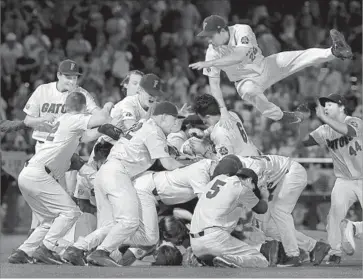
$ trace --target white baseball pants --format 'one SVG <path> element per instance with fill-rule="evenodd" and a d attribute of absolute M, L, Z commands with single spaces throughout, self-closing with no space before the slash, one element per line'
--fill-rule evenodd
<path fill-rule="evenodd" d="M 328 49 L 310 48 L 310 49 L 299 51 L 290 51 L 282 52 L 266 57 L 264 63 L 265 63 L 265 67 L 261 75 L 255 77 L 242 79 L 241 81 L 236 82 L 236 89 L 241 98 L 254 106 L 261 112 L 263 116 L 276 120 L 280 120 L 284 114 L 279 107 L 269 101 L 264 94 L 264 91 L 271 86 L 281 80 L 307 67 L 317 64 L 325 63 L 334 59 L 335 57 L 332 53 L 330 48 Z"/>
<path fill-rule="evenodd" d="M 247 267 L 268 267 L 268 262 L 264 256 L 259 252 L 261 245 L 255 246 L 251 246 L 244 242 L 230 235 L 228 231 L 215 227 L 217 228 L 210 228 L 205 230 L 206 234 L 203 236 L 196 238 L 190 238 L 191 242 L 191 246 L 194 254 L 198 257 L 202 259 L 206 256 L 222 256 L 231 261 L 242 268 Z"/>
<path fill-rule="evenodd" d="M 45 167 L 37 164 L 31 163 L 20 172 L 18 179 L 19 189 L 27 202 L 31 208 L 40 224 L 23 244 L 19 248 L 31 256 L 38 246 L 43 242 L 46 247 L 52 251 L 56 251 L 57 241 L 64 237 L 82 213 L 72 199 L 61 185 L 49 174 L 45 171 Z"/>
<path fill-rule="evenodd" d="M 337 178 L 331 194 L 331 207 L 328 216 L 327 230 L 328 234 L 328 241 L 332 249 L 329 252 L 330 255 L 337 255 L 341 256 L 341 238 L 339 226 L 342 219 L 344 219 L 349 209 L 355 201 L 359 201 L 362 207 L 363 206 L 363 202 L 362 198 L 363 194 L 363 180 L 350 180 L 341 178 Z"/>
<path fill-rule="evenodd" d="M 282 242 L 285 251 L 288 256 L 298 256 L 300 253 L 299 248 L 309 251 L 313 249 L 317 241 L 307 236 L 300 232 L 296 231 L 292 214 L 292 212 L 302 192 L 307 184 L 307 174 L 305 168 L 298 163 L 293 161 L 288 172 L 278 184 L 275 190 L 272 194 L 273 196 L 271 202 L 269 202 L 269 207 L 268 212 L 262 215 L 263 221 L 261 229 L 265 232 L 266 236 L 273 238 Z"/>

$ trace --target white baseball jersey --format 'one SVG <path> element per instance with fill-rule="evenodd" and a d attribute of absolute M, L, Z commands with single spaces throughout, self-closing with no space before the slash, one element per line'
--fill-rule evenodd
<path fill-rule="evenodd" d="M 81 199 L 84 199 L 89 200 L 92 205 L 96 206 L 96 202 L 94 192 L 94 180 L 96 176 L 98 169 L 98 167 L 97 162 L 93 161 L 92 162 L 84 164 L 77 174 L 77 180 L 76 187 L 74 193 L 74 197 Z"/>
<path fill-rule="evenodd" d="M 57 90 L 56 86 L 56 82 L 50 82 L 52 83 L 43 84 L 37 87 L 29 99 L 23 111 L 28 115 L 34 117 L 42 117 L 46 115 L 51 114 L 60 115 L 65 113 L 65 103 L 66 99 L 70 92 L 61 92 Z M 84 94 L 86 98 L 87 112 L 92 113 L 93 110 L 97 108 L 97 106 L 92 96 L 84 88 L 78 87 L 77 89 Z M 48 136 L 52 136 L 50 133 L 34 130 L 32 137 L 36 140 L 41 141 L 45 141 Z"/>
<path fill-rule="evenodd" d="M 58 129 L 54 134 L 54 138 L 51 140 L 46 140 L 35 155 L 29 160 L 29 163 L 39 163 L 48 167 L 56 178 L 62 178 L 70 166 L 70 161 L 80 142 L 81 137 L 86 130 L 90 119 L 93 116 L 84 114 L 73 114 L 67 113 L 60 116 L 57 120 Z"/>
<path fill-rule="evenodd" d="M 185 132 L 184 131 L 180 131 L 176 133 L 171 133 L 167 136 L 167 140 L 169 144 L 177 148 L 177 150 L 180 150 L 185 141 L 189 140 Z"/>
<path fill-rule="evenodd" d="M 214 145 L 218 156 L 220 158 L 228 154 L 233 154 L 243 156 L 255 156 L 259 155 L 259 152 L 255 145 L 250 141 L 246 133 L 241 120 L 239 118 L 235 112 L 229 112 L 235 121 L 232 128 L 228 130 L 222 126 L 219 122 L 214 126 L 210 135 L 210 138 Z"/>
<path fill-rule="evenodd" d="M 208 159 L 204 159 L 200 161 L 192 164 L 188 166 L 170 171 L 155 172 L 153 176 L 155 186 L 163 202 L 170 205 L 182 203 L 189 201 L 205 192 L 206 188 L 211 176 L 210 172 L 212 164 L 216 164 L 216 162 Z"/>
<path fill-rule="evenodd" d="M 255 77 L 261 74 L 264 68 L 264 57 L 258 45 L 255 35 L 250 26 L 242 24 L 237 24 L 229 27 L 230 39 L 227 45 L 215 47 L 211 44 L 209 46 L 206 53 L 206 57 L 205 61 L 208 61 L 221 58 L 230 54 L 234 51 L 236 47 L 245 47 L 249 49 L 244 60 L 233 65 L 218 68 L 212 67 L 203 69 L 203 74 L 210 77 L 220 77 L 220 70 L 225 71 L 230 81 L 234 82 L 242 79 L 243 78 Z"/>
<path fill-rule="evenodd" d="M 152 166 L 156 159 L 169 157 L 167 142 L 166 137 L 161 128 L 157 125 L 153 119 L 149 119 L 144 122 L 140 121 L 133 126 L 124 137 L 123 139 L 118 141 L 111 150 L 108 159 L 114 158 L 122 161 L 122 163 L 131 178 L 147 170 Z"/>
<path fill-rule="evenodd" d="M 356 132 L 356 137 L 351 137 L 345 136 L 337 132 L 328 125 L 326 124 L 319 127 L 310 134 L 320 146 L 325 146 L 328 148 L 333 160 L 334 172 L 337 178 L 354 179 L 363 179 L 363 139 L 363 123 L 361 119 L 354 117 L 346 116 L 344 123 L 351 126 Z"/>
<path fill-rule="evenodd" d="M 242 206 L 251 209 L 260 201 L 251 190 L 243 184 L 237 176 L 229 177 L 225 175 L 218 176 L 208 183 L 206 192 L 201 195 L 194 211 L 192 219 L 190 232 L 195 234 L 200 232 L 207 228 L 216 227 L 222 228 L 231 233 L 236 226 L 240 217 L 242 216 Z"/>
<path fill-rule="evenodd" d="M 244 166 L 244 167 L 252 169 L 257 175 L 259 180 L 258 185 L 260 187 L 266 187 L 271 194 L 277 185 L 288 171 L 290 167 L 292 162 L 291 158 L 283 156 L 275 155 L 263 155 L 261 156 L 249 156 L 251 157 L 238 156 Z"/>

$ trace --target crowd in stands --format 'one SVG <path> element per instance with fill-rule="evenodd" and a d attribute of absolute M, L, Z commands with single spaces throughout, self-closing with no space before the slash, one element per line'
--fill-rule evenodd
<path fill-rule="evenodd" d="M 22 111 L 27 100 L 36 87 L 43 83 L 55 81 L 58 63 L 65 58 L 73 59 L 81 65 L 83 73 L 79 84 L 93 94 L 100 106 L 108 101 L 117 102 L 122 99 L 120 83 L 130 70 L 139 70 L 145 73 L 155 73 L 165 80 L 165 91 L 169 93 L 169 100 L 179 105 L 192 102 L 195 96 L 209 92 L 208 79 L 201 73 L 188 68 L 189 63 L 204 60 L 206 45 L 205 41 L 195 36 L 200 31 L 203 18 L 211 14 L 218 14 L 229 20 L 229 24 L 243 23 L 251 25 L 256 35 L 260 47 L 266 57 L 281 51 L 300 50 L 313 47 L 330 47 L 329 29 L 335 28 L 343 32 L 354 52 L 354 61 L 336 60 L 329 64 L 310 67 L 276 84 L 266 91 L 268 98 L 285 110 L 293 110 L 299 105 L 305 103 L 313 109 L 316 98 L 333 93 L 344 94 L 349 102 L 351 113 L 362 118 L 362 72 L 362 25 L 361 2 L 352 0 L 313 0 L 307 1 L 297 0 L 279 5 L 280 1 L 258 0 L 121 0 L 117 1 L 79 0 L 1 0 L 1 96 L 0 119 L 24 119 L 25 115 Z M 247 132 L 254 142 L 264 153 L 285 155 L 295 157 L 326 157 L 327 151 L 320 148 L 296 149 L 300 131 L 262 117 L 256 110 L 239 98 L 232 83 L 224 75 L 222 88 L 228 106 L 242 115 Z M 10 133 L 2 138 L 2 149 L 33 151 L 34 142 L 29 131 Z M 313 112 L 304 128 L 312 130 L 321 124 Z M 91 150 L 85 145 L 81 151 L 81 155 L 89 155 Z"/>

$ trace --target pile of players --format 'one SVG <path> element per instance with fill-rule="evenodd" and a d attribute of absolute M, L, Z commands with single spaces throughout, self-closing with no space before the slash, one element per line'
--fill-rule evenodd
<path fill-rule="evenodd" d="M 304 121 L 302 112 L 284 112 L 268 101 L 260 91 L 243 92 L 250 83 L 263 82 L 264 75 L 272 71 L 271 61 L 282 61 L 286 58 L 286 65 L 274 65 L 282 70 L 273 82 L 314 63 L 327 62 L 335 57 L 350 58 L 349 48 L 339 33 L 332 33 L 333 48 L 324 50 L 314 49 L 288 53 L 280 53 L 280 57 L 262 57 L 253 33 L 244 25 L 227 26 L 218 16 L 211 16 L 204 21 L 202 36 L 209 36 L 211 44 L 207 54 L 207 62 L 199 62 L 190 66 L 198 69 L 206 68 L 205 72 L 210 78 L 212 93 L 196 97 L 192 109 L 185 106 L 180 109 L 168 101 L 168 94 L 162 91 L 162 81 L 154 74 L 130 73 L 126 84 L 127 96 L 117 104 L 107 103 L 102 108 L 98 108 L 89 93 L 77 85 L 78 66 L 74 61 L 66 60 L 60 64 L 57 75 L 59 81 L 39 86 L 24 107 L 27 116 L 23 124 L 34 129 L 33 137 L 37 140 L 35 155 L 27 162 L 18 179 L 20 190 L 33 211 L 33 230 L 27 239 L 9 258 L 10 263 L 42 262 L 48 264 L 61 264 L 109 266 L 148 265 L 171 265 L 233 267 L 299 266 L 308 259 L 318 266 L 329 253 L 329 263 L 340 263 L 341 247 L 350 254 L 355 252 L 353 234 L 358 235 L 362 232 L 361 224 L 345 220 L 333 189 L 330 219 L 329 244 L 314 239 L 295 229 L 292 213 L 299 197 L 307 184 L 306 170 L 291 158 L 274 155 L 262 155 L 250 140 L 238 115 L 226 110 L 219 86 L 218 68 L 229 74 L 239 93 L 258 108 L 264 116 L 292 123 Z M 362 158 L 361 119 L 346 116 L 344 100 L 339 94 L 319 99 L 316 115 L 326 124 L 311 133 L 305 145 L 326 144 L 328 140 L 333 156 L 349 156 L 357 170 L 355 174 L 348 163 L 346 171 L 340 167 L 337 177 L 355 182 L 352 190 L 346 191 L 346 196 L 362 190 Z M 185 203 L 194 199 L 199 199 L 192 213 L 174 211 L 179 218 L 168 216 L 160 217 L 162 211 L 171 206 Z M 88 162 L 82 161 L 76 153 L 79 142 L 97 141 Z M 236 230 L 242 211 L 253 211 L 253 226 L 247 226 L 241 231 Z M 77 226 L 87 213 L 97 217 L 96 227 L 91 225 L 92 220 L 84 221 L 89 227 L 80 234 L 76 234 Z M 66 172 L 77 171 L 75 190 L 65 182 Z M 245 71 L 259 72 L 259 80 L 254 81 Z M 237 66 L 231 62 L 235 55 L 241 56 Z M 344 199 L 345 213 L 352 199 Z M 236 80 L 236 74 L 247 80 Z M 240 62 L 244 56 L 251 61 Z M 343 148 L 349 150 L 350 155 L 344 153 Z M 210 60 L 221 54 L 222 58 Z"/>

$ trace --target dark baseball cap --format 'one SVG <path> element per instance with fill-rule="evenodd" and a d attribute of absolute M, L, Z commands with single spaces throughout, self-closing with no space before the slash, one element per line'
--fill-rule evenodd
<path fill-rule="evenodd" d="M 179 115 L 177 107 L 173 104 L 165 101 L 157 104 L 153 113 L 153 115 L 160 115 L 164 114 L 169 115 L 176 117 L 180 119 L 184 119 L 185 117 L 186 116 Z"/>
<path fill-rule="evenodd" d="M 67 60 L 62 61 L 59 65 L 58 70 L 61 74 L 68 75 L 76 75 L 78 76 L 82 74 L 79 71 L 79 67 L 77 63 L 75 61 L 67 59 Z"/>
<path fill-rule="evenodd" d="M 322 106 L 326 106 L 325 105 L 326 102 L 330 102 L 337 103 L 339 105 L 346 105 L 346 99 L 342 96 L 338 94 L 331 94 L 327 97 L 323 97 L 319 98 L 319 101 Z"/>
<path fill-rule="evenodd" d="M 159 77 L 154 74 L 147 74 L 143 76 L 140 82 L 140 86 L 150 95 L 154 97 L 162 96 L 164 93 L 162 90 L 162 81 Z"/>
<path fill-rule="evenodd" d="M 251 178 L 253 183 L 258 184 L 258 177 L 256 173 L 252 169 L 246 168 L 240 168 L 237 172 L 237 174 L 236 175 L 242 178 Z"/>
<path fill-rule="evenodd" d="M 236 155 L 230 154 L 222 158 L 217 165 L 213 173 L 213 178 L 214 178 L 219 175 L 225 174 L 231 176 L 236 175 L 239 170 L 243 167 L 243 165 L 239 158 Z"/>
<path fill-rule="evenodd" d="M 206 126 L 205 124 L 199 116 L 195 114 L 193 114 L 186 117 L 183 122 L 183 125 L 189 125 L 189 124 L 193 127 L 201 127 L 206 128 Z"/>
<path fill-rule="evenodd" d="M 203 24 L 203 30 L 196 36 L 203 37 L 211 36 L 217 32 L 218 32 L 223 28 L 227 26 L 227 23 L 225 19 L 220 16 L 216 15 L 212 15 L 204 19 Z"/>

